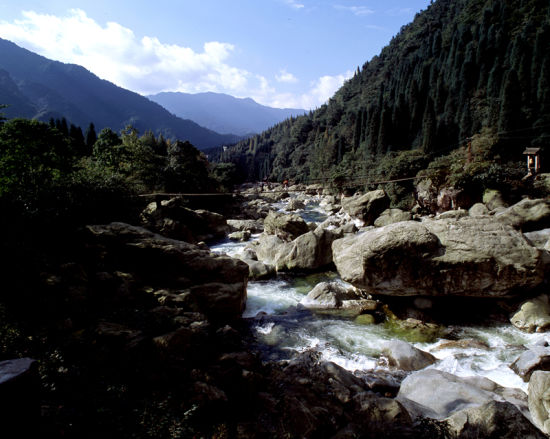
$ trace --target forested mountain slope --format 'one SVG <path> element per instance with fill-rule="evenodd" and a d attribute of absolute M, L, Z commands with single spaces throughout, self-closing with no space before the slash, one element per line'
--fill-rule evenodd
<path fill-rule="evenodd" d="M 156 136 L 161 134 L 166 138 L 188 140 L 199 148 L 213 147 L 236 142 L 240 137 L 233 135 L 222 135 L 202 127 L 192 121 L 179 118 L 172 114 L 161 106 L 138 94 L 122 88 L 99 78 L 81 66 L 53 61 L 22 48 L 9 41 L 0 38 L 0 104 L 9 105 L 3 111 L 8 118 L 18 117 L 35 118 L 44 121 L 54 118 L 66 117 L 71 123 L 85 127 L 92 121 L 97 130 L 108 127 L 118 132 L 130 124 L 142 133 L 151 130 Z"/>
<path fill-rule="evenodd" d="M 273 179 L 289 178 L 302 181 L 368 174 L 381 163 L 383 157 L 395 157 L 395 151 L 412 150 L 425 157 L 435 157 L 465 144 L 468 137 L 485 130 L 497 139 L 498 160 L 523 159 L 521 154 L 525 146 L 546 146 L 550 129 L 550 4 L 547 0 L 438 0 L 417 15 L 412 23 L 404 27 L 380 53 L 362 66 L 326 104 L 308 115 L 290 119 L 224 152 L 209 155 L 223 161 L 237 163 L 247 179 L 261 179 L 267 176 Z"/>

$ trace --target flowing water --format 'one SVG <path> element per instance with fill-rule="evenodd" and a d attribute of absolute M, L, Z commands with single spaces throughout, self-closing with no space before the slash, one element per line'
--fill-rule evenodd
<path fill-rule="evenodd" d="M 314 350 L 320 353 L 322 359 L 333 362 L 351 371 L 366 371 L 384 369 L 378 362 L 384 342 L 397 336 L 384 324 L 360 325 L 350 319 L 313 314 L 300 308 L 299 303 L 318 282 L 337 278 L 337 273 L 322 273 L 308 276 L 279 275 L 276 279 L 265 281 L 249 281 L 247 305 L 243 317 L 249 319 L 259 347 L 269 359 L 289 358 L 299 352 Z M 533 345 L 545 338 L 545 334 L 527 334 L 510 325 L 464 326 L 448 328 L 460 339 L 471 339 L 481 341 L 488 345 L 490 349 L 476 348 L 453 348 L 437 349 L 445 340 L 438 340 L 434 343 L 411 343 L 416 347 L 433 354 L 439 361 L 430 367 L 460 376 L 484 376 L 506 387 L 514 387 L 527 391 L 527 384 L 508 367 L 523 351 L 525 346 Z M 223 252 L 235 257 L 247 244 L 224 242 L 211 248 L 216 252 Z M 308 206 L 302 214 L 307 221 L 323 221 L 324 217 L 315 206 Z"/>

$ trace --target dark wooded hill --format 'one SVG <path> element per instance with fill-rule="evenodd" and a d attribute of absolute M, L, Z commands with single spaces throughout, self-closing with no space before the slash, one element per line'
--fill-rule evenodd
<path fill-rule="evenodd" d="M 525 146 L 546 146 L 550 133 L 550 4 L 547 0 L 437 0 L 416 16 L 413 22 L 403 28 L 379 54 L 360 68 L 327 103 L 311 114 L 289 119 L 257 136 L 243 141 L 227 151 L 210 152 L 210 158 L 237 163 L 244 177 L 251 180 L 268 176 L 272 179 L 290 178 L 300 181 L 364 174 L 380 165 L 381 157 L 394 156 L 396 151 L 414 150 L 433 158 L 466 144 L 466 139 L 476 133 L 489 130 L 496 138 L 499 159 L 520 158 Z"/>

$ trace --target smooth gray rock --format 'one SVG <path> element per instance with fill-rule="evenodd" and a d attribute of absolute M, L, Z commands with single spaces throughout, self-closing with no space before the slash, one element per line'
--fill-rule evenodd
<path fill-rule="evenodd" d="M 244 262 L 248 264 L 249 268 L 249 276 L 251 279 L 258 280 L 270 279 L 276 275 L 276 271 L 274 266 L 258 261 L 253 260 L 249 259 L 243 259 Z"/>
<path fill-rule="evenodd" d="M 377 309 L 378 305 L 376 301 L 365 298 L 365 295 L 358 289 L 350 285 L 346 285 L 340 282 L 333 281 L 331 282 L 322 282 L 318 284 L 300 301 L 300 305 L 313 311 L 328 312 L 338 312 L 350 316 L 355 316 L 368 311 L 373 311 Z"/>
<path fill-rule="evenodd" d="M 512 364 L 510 368 L 520 376 L 525 382 L 529 382 L 531 376 L 534 371 L 539 370 L 550 371 L 550 347 L 538 346 L 533 346 L 533 347 L 521 354 Z"/>
<path fill-rule="evenodd" d="M 472 407 L 462 410 L 446 419 L 450 429 L 458 438 L 463 438 L 506 439 L 544 439 L 545 437 L 516 406 L 508 402 L 496 401 L 490 401 L 477 407 Z"/>
<path fill-rule="evenodd" d="M 539 230 L 550 227 L 550 199 L 524 199 L 501 212 L 495 214 L 494 217 L 503 224 L 509 225 L 524 232 Z"/>
<path fill-rule="evenodd" d="M 251 234 L 249 231 L 236 231 L 238 232 L 229 233 L 228 238 L 234 241 L 246 242 L 250 240 Z"/>
<path fill-rule="evenodd" d="M 459 220 L 432 220 L 400 222 L 352 236 L 348 236 L 335 241 L 332 248 L 334 262 L 342 279 L 372 294 L 405 295 L 423 295 L 427 296 L 444 295 L 487 297 L 500 297 L 531 289 L 541 284 L 544 279 L 544 260 L 542 251 L 531 246 L 520 232 L 489 217 L 466 217 Z"/>
<path fill-rule="evenodd" d="M 228 219 L 227 224 L 231 229 L 231 230 L 235 232 L 240 231 L 247 231 L 251 233 L 259 233 L 263 231 L 263 222 L 256 220 L 246 220 Z"/>
<path fill-rule="evenodd" d="M 516 327 L 521 330 L 532 333 L 535 332 L 547 332 L 550 328 L 550 305 L 548 295 L 541 295 L 537 297 L 524 302 L 519 309 L 510 319 L 511 323 Z"/>
<path fill-rule="evenodd" d="M 372 225 L 382 212 L 389 207 L 390 201 L 384 190 L 375 190 L 362 195 L 342 198 L 341 203 L 343 210 L 353 218 L 356 218 L 363 221 L 367 225 Z"/>
<path fill-rule="evenodd" d="M 103 263 L 113 272 L 121 271 L 121 267 L 131 273 L 139 274 L 140 280 L 155 289 L 166 288 L 182 290 L 188 289 L 202 312 L 212 319 L 220 321 L 232 320 L 241 316 L 246 302 L 246 288 L 249 270 L 247 265 L 240 260 L 212 253 L 208 250 L 189 243 L 168 238 L 151 232 L 143 228 L 121 223 L 113 223 L 106 225 L 95 225 L 85 226 L 90 248 L 94 247 L 103 254 Z"/>
<path fill-rule="evenodd" d="M 298 271 L 303 270 L 308 271 L 317 270 L 329 266 L 332 262 L 332 244 L 334 240 L 341 237 L 341 233 L 317 227 L 314 231 L 303 234 L 290 242 L 285 242 L 277 236 L 262 234 L 259 239 L 256 251 L 259 260 L 275 266 L 277 271 Z"/>
<path fill-rule="evenodd" d="M 305 208 L 305 203 L 301 200 L 294 198 L 288 201 L 286 208 L 286 210 L 291 211 L 300 210 Z"/>
<path fill-rule="evenodd" d="M 394 339 L 388 342 L 384 343 L 382 351 L 382 361 L 388 364 L 388 366 L 394 368 L 405 371 L 414 371 L 419 370 L 434 364 L 437 360 L 434 356 L 429 353 L 416 348 L 410 344 L 401 340 Z"/>
<path fill-rule="evenodd" d="M 163 201 L 159 204 L 153 202 L 148 205 L 140 215 L 142 225 L 146 228 L 167 237 L 184 241 L 195 244 L 202 241 L 206 241 L 223 238 L 230 230 L 225 218 L 220 214 L 204 210 L 192 210 L 186 207 L 183 200 L 179 198 L 172 199 Z"/>
<path fill-rule="evenodd" d="M 286 241 L 291 241 L 309 231 L 308 225 L 306 223 L 299 215 L 293 214 L 287 214 L 271 211 L 265 219 L 264 222 L 264 230 L 266 234 L 276 235 Z"/>
<path fill-rule="evenodd" d="M 489 210 L 484 203 L 476 203 L 470 208 L 468 212 L 470 216 L 476 217 L 477 216 L 484 216 L 489 214 Z"/>
<path fill-rule="evenodd" d="M 546 371 L 534 371 L 529 382 L 528 395 L 528 405 L 534 424 L 538 426 L 545 434 L 550 434 L 550 372 Z"/>
<path fill-rule="evenodd" d="M 521 413 L 528 414 L 526 395 L 522 392 L 504 388 L 485 378 L 480 377 L 462 378 L 449 373 L 433 369 L 423 369 L 408 376 L 402 383 L 396 399 L 404 405 L 413 417 L 425 416 L 436 419 L 445 419 L 462 410 L 483 405 L 492 401 L 510 402 L 520 409 Z"/>
<path fill-rule="evenodd" d="M 391 224 L 403 221 L 408 221 L 412 219 L 412 216 L 410 212 L 406 212 L 400 209 L 387 209 L 374 221 L 374 226 L 378 227 L 382 227 Z"/>

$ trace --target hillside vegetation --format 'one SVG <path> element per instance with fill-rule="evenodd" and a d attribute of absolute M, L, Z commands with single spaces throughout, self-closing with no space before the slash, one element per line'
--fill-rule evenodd
<path fill-rule="evenodd" d="M 412 23 L 403 27 L 379 55 L 363 65 L 325 105 L 303 117 L 292 118 L 227 150 L 210 151 L 209 158 L 237 164 L 244 179 L 253 180 L 268 178 L 275 180 L 291 179 L 302 182 L 349 182 L 353 184 L 414 176 L 434 159 L 466 147 L 469 137 L 474 136 L 482 150 L 470 149 L 470 158 L 460 163 L 461 173 L 466 164 L 477 162 L 470 177 L 490 171 L 497 181 L 517 172 L 525 146 L 546 146 L 550 132 L 550 8 L 547 0 L 511 0 L 506 2 L 491 0 L 438 0 L 417 15 Z M 442 167 L 461 158 L 456 154 L 439 162 Z"/>

